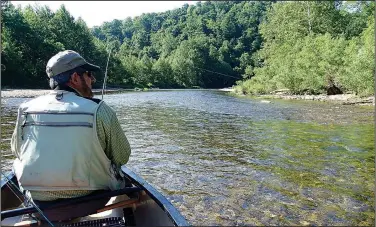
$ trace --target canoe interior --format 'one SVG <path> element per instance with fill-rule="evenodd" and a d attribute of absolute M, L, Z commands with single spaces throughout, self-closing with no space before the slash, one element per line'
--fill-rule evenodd
<path fill-rule="evenodd" d="M 1 210 L 7 209 L 11 209 L 16 208 L 20 206 L 22 202 L 19 200 L 23 198 L 21 194 L 18 192 L 14 192 L 8 187 L 6 185 L 7 180 L 6 179 L 2 179 L 1 184 Z M 18 183 L 15 176 L 11 173 L 7 173 L 6 175 L 10 181 L 11 180 L 18 188 Z"/>
<path fill-rule="evenodd" d="M 189 224 L 170 202 L 150 185 L 130 170 L 123 165 L 122 169 L 126 177 L 131 181 L 132 185 L 138 187 L 138 191 L 131 194 L 127 194 L 111 197 L 105 208 L 100 209 L 96 213 L 86 216 L 62 222 L 52 222 L 56 226 L 143 226 L 188 226 Z M 17 208 L 24 207 L 19 198 L 24 198 L 19 193 L 14 193 L 6 183 L 8 179 L 18 186 L 15 176 L 10 172 L 7 179 L 2 179 L 1 186 L 1 212 Z M 29 214 L 6 218 L 1 220 L 1 226 L 51 226 L 43 220 L 40 224 L 31 218 Z M 109 225 L 113 222 L 119 224 Z M 100 225 L 103 220 L 104 225 Z M 109 209 L 104 211 L 101 209 Z M 95 222 L 88 222 L 95 220 Z"/>

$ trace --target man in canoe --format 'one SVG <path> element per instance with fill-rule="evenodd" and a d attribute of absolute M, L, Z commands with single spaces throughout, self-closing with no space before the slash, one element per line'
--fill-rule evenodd
<path fill-rule="evenodd" d="M 37 202 L 53 201 L 84 196 L 102 190 L 114 190 L 122 188 L 125 184 L 119 167 L 127 163 L 131 152 L 129 143 L 113 110 L 101 100 L 93 98 L 92 85 L 95 81 L 94 72 L 101 69 L 97 66 L 89 63 L 75 51 L 67 50 L 58 53 L 49 60 L 46 67 L 46 71 L 50 81 L 50 86 L 52 90 L 49 94 L 41 96 L 24 103 L 19 107 L 16 125 L 11 142 L 11 148 L 16 158 L 14 162 L 13 169 L 23 192 Z M 99 208 L 107 201 L 94 201 Z"/>

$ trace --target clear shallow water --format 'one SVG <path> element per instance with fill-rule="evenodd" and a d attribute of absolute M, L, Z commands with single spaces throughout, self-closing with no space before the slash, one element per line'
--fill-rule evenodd
<path fill-rule="evenodd" d="M 315 102 L 272 100 L 272 103 L 260 103 L 260 99 L 238 98 L 222 92 L 202 90 L 185 90 L 179 91 L 134 92 L 105 96 L 104 100 L 115 110 L 132 147 L 132 153 L 128 166 L 159 190 L 178 208 L 191 224 L 198 225 L 372 225 L 374 221 L 374 136 L 373 107 L 346 106 Z M 4 99 L 2 123 L 2 152 L 3 156 L 2 169 L 9 169 L 9 163 L 12 157 L 9 151 L 9 141 L 14 125 L 16 107 L 26 99 Z"/>

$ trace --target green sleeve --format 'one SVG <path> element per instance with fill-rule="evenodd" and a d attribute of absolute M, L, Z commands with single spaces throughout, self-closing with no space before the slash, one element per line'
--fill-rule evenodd
<path fill-rule="evenodd" d="M 128 162 L 131 151 L 130 145 L 127 139 L 116 115 L 116 114 L 106 103 L 102 102 L 99 107 L 97 111 L 97 116 L 96 120 L 97 128 L 97 132 L 100 143 L 108 158 L 115 164 L 119 167 L 127 163 Z"/>

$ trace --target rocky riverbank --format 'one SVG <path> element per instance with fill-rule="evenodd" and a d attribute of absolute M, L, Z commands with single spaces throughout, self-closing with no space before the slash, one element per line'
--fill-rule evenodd
<path fill-rule="evenodd" d="M 273 99 L 277 98 L 278 99 L 299 100 L 311 100 L 329 102 L 334 102 L 339 103 L 345 105 L 368 105 L 370 106 L 375 105 L 375 97 L 366 97 L 362 98 L 352 94 L 330 95 L 294 95 L 278 94 L 274 94 L 272 95 L 263 95 L 257 96 L 267 99 Z"/>
<path fill-rule="evenodd" d="M 362 98 L 353 94 L 328 95 L 291 95 L 287 94 L 285 90 L 281 91 L 277 91 L 273 94 L 263 95 L 255 95 L 251 96 L 254 97 L 264 99 L 276 99 L 299 100 L 311 100 L 328 102 L 332 102 L 339 103 L 345 105 L 366 105 L 370 106 L 375 105 L 375 96 L 365 97 Z M 222 91 L 235 93 L 235 89 L 231 88 L 224 88 L 218 90 Z M 236 94 L 241 96 L 245 96 L 246 95 L 236 93 Z"/>
<path fill-rule="evenodd" d="M 330 95 L 290 95 L 282 93 L 275 93 L 277 94 L 263 95 L 252 96 L 254 97 L 264 99 L 277 99 L 300 100 L 311 100 L 329 102 L 333 102 L 340 103 L 344 105 L 368 105 L 370 106 L 375 105 L 375 98 L 374 96 L 362 98 L 352 94 Z M 1 98 L 31 98 L 46 94 L 47 94 L 52 90 L 44 89 L 5 89 L 1 91 Z M 105 94 L 116 93 L 121 92 L 127 90 L 132 90 L 130 89 L 108 89 Z M 221 91 L 230 92 L 236 92 L 231 88 L 224 88 L 219 90 Z M 100 89 L 93 89 L 94 94 L 100 95 L 102 90 Z"/>

